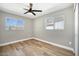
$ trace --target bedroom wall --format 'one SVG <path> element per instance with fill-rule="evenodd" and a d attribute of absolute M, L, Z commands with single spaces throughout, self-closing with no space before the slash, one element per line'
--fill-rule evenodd
<path fill-rule="evenodd" d="M 78 4 L 78 57 L 79 55 L 79 2 Z"/>
<path fill-rule="evenodd" d="M 61 10 L 54 12 L 51 13 L 40 17 L 35 19 L 34 22 L 34 36 L 43 40 L 44 40 L 58 44 L 69 47 L 74 49 L 75 36 L 74 38 L 75 34 L 74 33 L 75 29 L 74 31 L 75 27 L 74 22 L 74 17 L 73 6 L 71 6 L 71 7 L 63 9 L 64 10 Z M 45 25 L 44 20 L 49 18 L 50 19 L 54 19 L 52 18 L 60 15 L 64 15 L 64 23 L 65 21 L 64 26 L 64 30 L 47 30 L 45 29 Z M 69 42 L 73 42 L 72 43 L 70 46 Z"/>
<path fill-rule="evenodd" d="M 1 11 L 0 12 L 0 44 L 6 43 L 19 40 L 24 39 L 26 39 L 32 37 L 33 33 L 32 35 L 32 26 L 33 28 L 32 24 L 32 20 L 30 20 L 30 19 L 19 16 L 8 13 Z M 18 19 L 23 19 L 25 23 L 24 26 L 24 30 L 14 30 L 16 31 L 10 30 L 11 31 L 5 30 L 5 17 L 10 17 Z"/>
<path fill-rule="evenodd" d="M 79 55 L 79 14 L 78 16 L 78 57 Z"/>

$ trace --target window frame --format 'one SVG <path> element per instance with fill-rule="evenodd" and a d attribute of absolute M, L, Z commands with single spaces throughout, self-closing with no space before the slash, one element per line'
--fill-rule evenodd
<path fill-rule="evenodd" d="M 5 29 L 8 30 L 24 30 L 24 21 L 23 19 L 19 19 L 11 17 L 5 17 Z M 12 20 L 11 19 L 16 21 L 14 22 L 15 24 L 11 26 L 11 23 L 10 25 L 6 22 L 10 22 L 8 20 L 8 19 Z M 23 21 L 23 22 L 22 26 L 18 25 L 18 21 L 20 20 Z M 7 24 L 8 24 L 8 25 L 7 26 Z"/>

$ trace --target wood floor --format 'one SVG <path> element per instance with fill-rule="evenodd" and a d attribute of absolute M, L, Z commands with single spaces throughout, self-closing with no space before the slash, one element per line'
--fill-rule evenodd
<path fill-rule="evenodd" d="M 58 46 L 51 45 L 47 43 L 42 42 L 34 39 L 29 39 L 31 40 L 27 40 L 25 41 L 12 44 L 1 47 L 0 48 L 0 56 L 72 56 L 75 54 L 73 52 L 62 48 L 56 47 Z"/>

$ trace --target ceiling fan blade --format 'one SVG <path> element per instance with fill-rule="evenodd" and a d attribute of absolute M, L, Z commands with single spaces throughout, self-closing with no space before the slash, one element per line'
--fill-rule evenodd
<path fill-rule="evenodd" d="M 29 12 L 25 12 L 24 14 L 28 13 Z"/>
<path fill-rule="evenodd" d="M 35 16 L 37 15 L 33 12 L 31 13 Z"/>
<path fill-rule="evenodd" d="M 31 10 L 34 12 L 42 12 L 42 10 Z"/>

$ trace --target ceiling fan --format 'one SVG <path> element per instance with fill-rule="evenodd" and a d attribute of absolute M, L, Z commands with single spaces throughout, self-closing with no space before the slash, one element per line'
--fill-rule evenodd
<path fill-rule="evenodd" d="M 31 3 L 29 3 L 29 9 L 24 8 L 24 10 L 28 10 L 23 14 L 31 13 L 35 16 L 37 15 L 33 12 L 42 12 L 42 10 L 32 10 L 32 8 L 33 4 Z"/>

